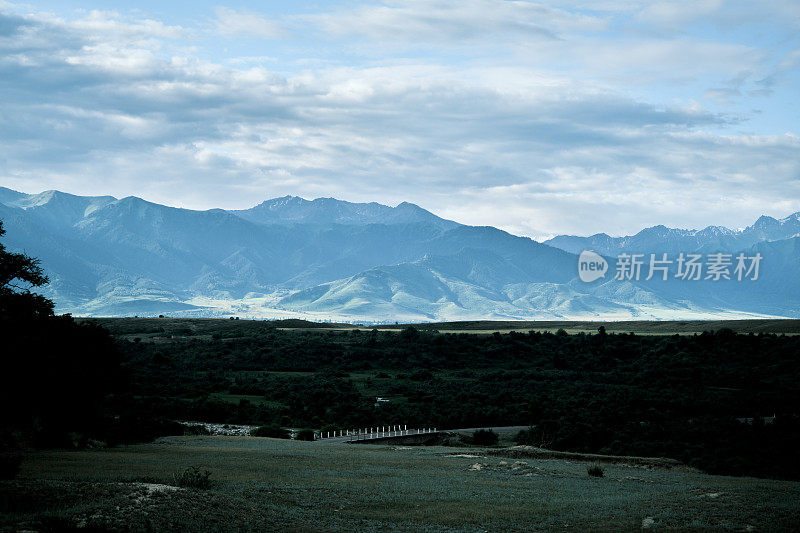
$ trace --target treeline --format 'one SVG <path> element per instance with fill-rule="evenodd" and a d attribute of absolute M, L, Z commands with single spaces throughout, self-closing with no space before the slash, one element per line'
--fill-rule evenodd
<path fill-rule="evenodd" d="M 442 334 L 410 328 L 400 331 L 282 331 L 265 322 L 259 327 L 249 324 L 246 336 L 228 333 L 205 339 L 188 338 L 170 342 L 118 341 L 118 347 L 140 408 L 154 416 L 297 427 L 351 427 L 398 423 L 445 428 L 508 425 L 532 425 L 533 429 L 520 435 L 520 441 L 559 450 L 672 457 L 714 473 L 742 474 L 799 479 L 800 467 L 795 451 L 800 445 L 798 410 L 800 403 L 800 337 L 769 334 L 738 335 L 727 329 L 690 336 L 657 336 L 548 333 Z M 253 396 L 260 400 L 234 403 L 221 399 L 220 394 Z M 391 398 L 391 402 L 374 407 L 374 394 Z"/>

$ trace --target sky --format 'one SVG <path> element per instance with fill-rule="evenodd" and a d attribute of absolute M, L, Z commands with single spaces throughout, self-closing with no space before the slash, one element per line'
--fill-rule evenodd
<path fill-rule="evenodd" d="M 51 188 L 82 195 L 138 196 L 158 203 L 194 209 L 245 208 L 277 196 L 332 197 L 350 201 L 413 202 L 445 218 L 473 225 L 490 225 L 540 240 L 558 234 L 630 234 L 655 224 L 694 229 L 716 224 L 741 229 L 763 213 L 779 218 L 800 210 L 800 4 L 797 0 L 753 1 L 567 0 L 550 2 L 401 0 L 385 2 L 114 2 L 46 1 L 27 3 L 0 1 L 0 185 L 32 194 Z"/>

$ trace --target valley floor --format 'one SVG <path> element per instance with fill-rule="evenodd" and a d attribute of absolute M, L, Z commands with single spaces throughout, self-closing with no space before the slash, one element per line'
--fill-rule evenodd
<path fill-rule="evenodd" d="M 248 437 L 169 437 L 150 444 L 84 451 L 41 451 L 27 454 L 17 480 L 0 482 L 0 530 L 61 530 L 85 526 L 97 530 L 146 530 L 225 531 L 286 529 L 300 531 L 335 530 L 426 530 L 437 531 L 624 530 L 657 529 L 766 531 L 790 529 L 800 523 L 800 482 L 711 476 L 693 472 L 604 463 L 604 477 L 589 477 L 586 463 L 575 460 L 505 458 L 466 448 L 334 445 Z M 212 471 L 210 490 L 174 488 L 174 475 L 190 466 Z"/>

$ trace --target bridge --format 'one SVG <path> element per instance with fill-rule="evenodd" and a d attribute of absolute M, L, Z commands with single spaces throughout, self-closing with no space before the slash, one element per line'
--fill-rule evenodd
<path fill-rule="evenodd" d="M 391 426 L 384 426 L 322 432 L 322 431 L 315 432 L 315 441 L 330 442 L 365 443 L 396 442 L 422 443 L 439 434 L 437 428 L 409 428 L 405 425 L 395 425 Z"/>
<path fill-rule="evenodd" d="M 506 440 L 513 440 L 514 436 L 520 431 L 529 429 L 530 426 L 499 426 L 452 429 L 443 430 L 436 428 L 414 428 L 410 429 L 405 425 L 396 425 L 343 430 L 338 430 L 325 432 L 315 431 L 315 441 L 323 443 L 348 443 L 418 445 L 433 445 L 439 436 L 470 435 L 480 429 L 487 429 L 493 431 Z"/>

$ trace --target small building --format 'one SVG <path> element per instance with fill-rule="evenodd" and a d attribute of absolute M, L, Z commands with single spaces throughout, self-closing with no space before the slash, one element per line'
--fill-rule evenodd
<path fill-rule="evenodd" d="M 389 399 L 381 397 L 376 397 L 376 402 L 374 405 L 376 408 L 380 406 L 382 402 L 383 403 L 389 403 L 390 401 Z"/>

